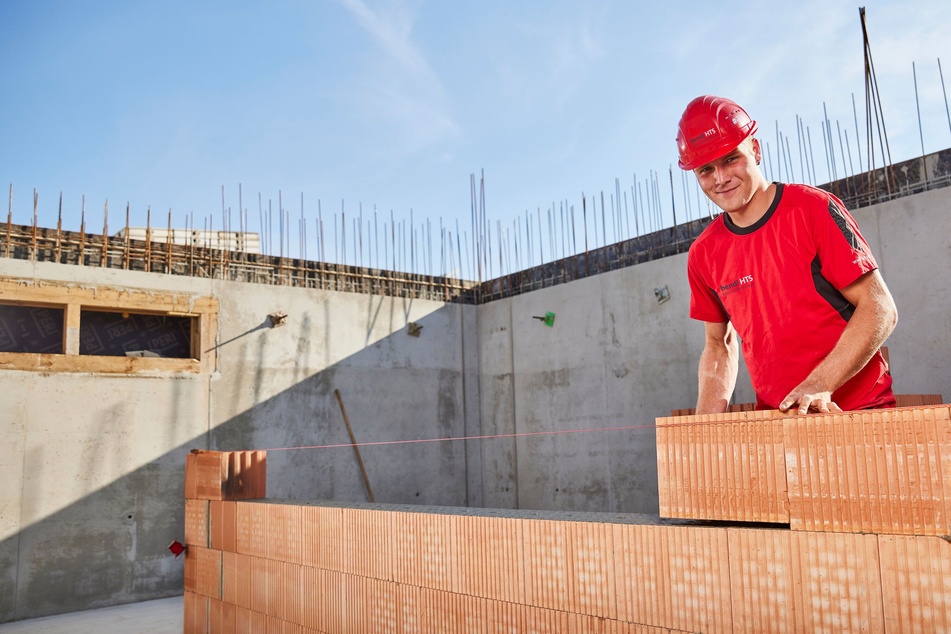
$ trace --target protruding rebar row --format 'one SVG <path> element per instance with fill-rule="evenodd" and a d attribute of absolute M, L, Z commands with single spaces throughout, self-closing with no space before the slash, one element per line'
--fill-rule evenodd
<path fill-rule="evenodd" d="M 86 243 L 98 249 L 97 262 L 106 262 L 117 248 L 127 269 L 142 261 L 148 271 L 164 256 L 166 269 L 186 251 L 189 261 L 212 260 L 211 252 L 231 253 L 221 257 L 230 262 L 246 262 L 258 251 L 274 256 L 279 280 L 291 261 L 315 261 L 340 270 L 407 271 L 407 275 L 449 280 L 454 287 L 468 287 L 461 280 L 485 282 L 576 257 L 588 275 L 599 270 L 590 253 L 714 216 L 717 212 L 690 174 L 680 171 L 680 185 L 676 186 L 672 164 L 665 175 L 653 170 L 624 184 L 616 177 L 611 191 L 588 195 L 582 191 L 580 205 L 565 199 L 515 215 L 510 223 L 488 218 L 485 175 L 470 175 L 470 227 L 461 231 L 458 218 L 451 228 L 440 216 L 437 227 L 430 219 L 417 223 L 411 208 L 408 219 L 381 218 L 375 205 L 365 216 L 362 203 L 354 214 L 341 200 L 340 212 L 324 215 L 320 199 L 309 211 L 301 192 L 299 218 L 293 220 L 279 190 L 276 207 L 259 192 L 257 228 L 253 228 L 243 200 L 243 186 L 238 184 L 237 211 L 228 204 L 225 187 L 221 186 L 221 216 L 217 224 L 214 213 L 196 221 L 194 212 L 174 218 L 170 209 L 165 228 L 153 228 L 151 207 L 147 209 L 145 229 L 130 227 L 130 204 L 126 205 L 125 227 L 114 234 L 109 232 L 108 201 L 104 204 L 102 238 L 87 233 L 84 196 L 77 240 L 81 263 L 86 260 Z M 866 144 L 862 145 L 854 92 L 852 98 L 854 139 L 850 139 L 848 126 L 830 118 L 824 102 L 820 130 L 829 181 L 824 186 L 854 208 L 897 196 L 903 192 L 940 185 L 946 173 L 927 167 L 927 157 L 904 162 L 909 169 L 897 170 L 893 166 L 863 17 L 860 13 L 865 37 L 866 89 Z M 797 114 L 794 135 L 787 134 L 776 120 L 772 135 L 761 129 L 764 156 L 763 167 L 767 179 L 818 185 L 811 129 Z M 11 184 L 4 255 L 8 257 L 19 238 L 13 235 L 13 188 Z M 38 253 L 39 196 L 34 190 L 30 253 Z M 917 86 L 918 74 L 912 63 L 922 154 L 924 145 Z M 951 116 L 939 57 L 938 68 L 950 131 Z M 63 198 L 60 194 L 56 236 L 64 235 L 62 222 Z M 60 261 L 64 244 L 57 239 L 52 259 Z M 142 256 L 133 255 L 140 241 Z"/>

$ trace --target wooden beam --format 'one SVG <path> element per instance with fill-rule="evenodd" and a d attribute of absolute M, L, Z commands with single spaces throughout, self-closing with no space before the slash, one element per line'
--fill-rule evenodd
<path fill-rule="evenodd" d="M 17 370 L 55 372 L 121 373 L 130 374 L 154 371 L 190 373 L 199 373 L 201 369 L 201 362 L 195 359 L 179 359 L 144 357 L 122 357 L 69 354 L 60 355 L 54 354 L 0 352 L 0 370 Z"/>
<path fill-rule="evenodd" d="M 78 356 L 80 353 L 80 304 L 67 304 L 65 308 L 65 316 L 64 339 L 63 350 L 66 355 L 74 355 Z"/>

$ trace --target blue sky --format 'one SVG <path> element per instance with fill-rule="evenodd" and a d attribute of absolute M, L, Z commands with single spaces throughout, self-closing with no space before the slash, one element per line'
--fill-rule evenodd
<path fill-rule="evenodd" d="M 382 233 L 391 219 L 430 232 L 438 261 L 440 225 L 455 235 L 456 225 L 472 241 L 470 175 L 485 173 L 485 214 L 497 246 L 500 226 L 512 269 L 515 243 L 523 246 L 518 265 L 528 264 L 528 227 L 542 217 L 544 259 L 558 254 L 562 223 L 547 228 L 548 209 L 575 207 L 576 242 L 580 242 L 582 191 L 595 206 L 639 187 L 643 214 L 654 180 L 661 216 L 598 226 L 598 243 L 609 241 L 672 221 L 669 168 L 673 167 L 674 199 L 680 220 L 688 213 L 699 214 L 693 180 L 685 181 L 676 166 L 675 125 L 688 100 L 708 92 L 734 98 L 760 122 L 760 136 L 775 150 L 776 125 L 791 147 L 793 180 L 810 182 L 800 174 L 796 115 L 810 131 L 817 182 L 829 181 L 821 130 L 824 104 L 832 126 L 848 133 L 854 171 L 858 169 L 852 94 L 864 140 L 864 64 L 858 4 L 840 2 L 638 3 L 620 0 L 506 2 L 326 0 L 308 2 L 6 1 L 0 3 L 0 185 L 13 187 L 13 222 L 31 222 L 33 189 L 38 191 L 40 225 L 55 226 L 59 194 L 63 195 L 64 228 L 77 229 L 84 195 L 88 226 L 100 231 L 105 201 L 110 205 L 110 233 L 122 227 L 127 203 L 133 225 L 144 226 L 148 206 L 163 227 L 171 209 L 174 226 L 222 224 L 222 186 L 232 228 L 238 228 L 239 184 L 250 230 L 259 232 L 260 209 L 272 208 L 272 248 L 277 251 L 278 202 L 288 211 L 291 237 L 285 251 L 296 256 L 302 196 L 310 259 L 316 259 L 318 200 L 326 238 L 325 259 L 340 260 L 331 244 L 343 209 L 350 224 L 362 213 L 362 231 Z M 868 27 L 893 161 L 921 155 L 912 66 L 915 62 L 926 153 L 951 146 L 938 60 L 951 90 L 951 4 L 944 0 L 866 1 Z"/>

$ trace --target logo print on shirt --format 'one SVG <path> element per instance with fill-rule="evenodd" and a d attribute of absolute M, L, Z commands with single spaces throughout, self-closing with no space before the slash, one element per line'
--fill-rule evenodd
<path fill-rule="evenodd" d="M 718 294 L 722 296 L 726 296 L 744 288 L 753 283 L 753 275 L 747 275 L 724 285 L 720 285 Z"/>

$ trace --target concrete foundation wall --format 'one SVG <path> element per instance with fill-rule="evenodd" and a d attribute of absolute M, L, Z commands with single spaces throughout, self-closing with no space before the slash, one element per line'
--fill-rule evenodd
<path fill-rule="evenodd" d="M 686 279 L 686 255 L 679 255 L 490 303 L 480 308 L 482 422 L 486 433 L 539 434 L 527 437 L 487 441 L 484 447 L 484 492 L 488 507 L 657 513 L 657 492 L 654 419 L 677 408 L 692 406 L 696 400 L 696 365 L 703 343 L 701 325 L 688 319 L 689 291 Z M 736 396 L 741 401 L 753 399 L 745 367 Z M 557 314 L 552 328 L 534 318 L 550 311 Z M 653 289 L 666 287 L 671 299 L 659 304 Z M 564 430 L 591 430 L 580 433 L 550 433 Z"/>
<path fill-rule="evenodd" d="M 222 282 L 216 290 L 221 302 L 220 376 L 212 383 L 211 404 L 215 425 L 211 435 L 211 448 L 225 450 L 252 448 L 287 448 L 350 444 L 335 390 L 339 390 L 358 443 L 466 436 L 462 336 L 468 320 L 474 320 L 476 307 L 427 301 Z M 375 500 L 467 505 L 464 444 L 444 442 L 363 447 L 360 451 Z M 270 490 L 275 494 L 295 499 L 367 500 L 367 493 L 351 447 L 272 451 Z M 268 313 L 277 311 L 288 314 L 286 325 L 272 329 L 265 324 Z M 411 321 L 422 327 L 419 336 L 411 336 L 406 325 Z"/>
<path fill-rule="evenodd" d="M 4 370 L 0 430 L 9 447 L 0 460 L 0 531 L 0 622 L 182 593 L 182 566 L 165 548 L 182 534 L 182 465 L 190 449 L 273 448 L 268 487 L 274 494 L 301 500 L 366 501 L 368 497 L 352 448 L 288 449 L 350 443 L 335 391 L 340 392 L 358 442 L 478 436 L 478 377 L 475 306 L 281 287 L 4 259 L 0 263 L 0 276 L 87 287 L 174 291 L 216 297 L 220 303 L 217 328 L 217 368 L 212 372 L 127 375 Z M 465 442 L 439 442 L 362 447 L 361 454 L 376 501 L 464 506 L 470 503 Z M 285 325 L 272 328 L 267 315 L 280 311 L 288 315 Z M 418 338 L 408 335 L 408 322 L 422 326 Z"/>
<path fill-rule="evenodd" d="M 181 463 L 190 444 L 204 439 L 209 423 L 209 376 L 196 374 L 126 376 L 78 373 L 51 373 L 2 370 L 0 434 L 4 439 L 0 493 L 0 622 L 177 594 L 181 585 L 181 565 L 165 548 L 181 531 L 182 509 L 173 496 L 182 487 Z M 48 264 L 38 264 L 6 259 L 0 261 L 0 274 L 11 277 L 106 287 L 141 287 L 207 294 L 211 291 L 206 281 Z"/>
<path fill-rule="evenodd" d="M 951 281 L 951 187 L 922 193 L 859 210 L 854 214 L 880 265 L 882 274 L 896 302 L 899 313 L 898 325 L 887 343 L 897 393 L 939 393 L 948 402 L 951 396 Z"/>
<path fill-rule="evenodd" d="M 340 391 L 358 442 L 501 435 L 481 440 L 381 445 L 360 448 L 377 502 L 569 511 L 657 512 L 654 419 L 696 401 L 696 366 L 703 342 L 703 325 L 689 320 L 684 254 L 477 306 L 280 287 L 96 268 L 0 259 L 1 276 L 79 285 L 184 292 L 218 299 L 217 370 L 198 374 L 109 375 L 4 370 L 0 430 L 8 448 L 0 464 L 0 622 L 181 593 L 182 564 L 164 549 L 182 533 L 182 464 L 189 449 L 269 449 L 268 494 L 296 500 L 365 501 L 368 497 L 351 447 L 325 447 L 350 443 L 334 392 Z M 950 189 L 943 188 L 855 212 L 899 306 L 899 325 L 888 343 L 898 392 L 951 394 L 951 296 Z M 743 370 L 734 400 L 746 403 L 754 398 Z M 266 317 L 277 310 L 288 314 L 286 325 L 271 329 Z M 553 328 L 532 317 L 556 312 Z M 668 289 L 670 300 L 659 304 L 653 289 Z M 407 323 L 422 325 L 419 337 L 409 336 Z"/>

